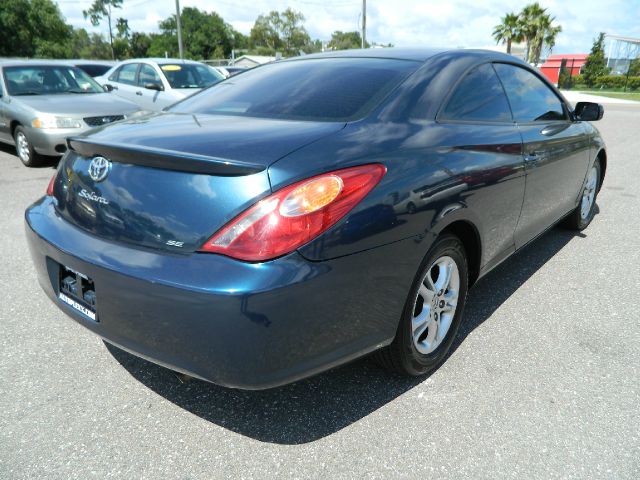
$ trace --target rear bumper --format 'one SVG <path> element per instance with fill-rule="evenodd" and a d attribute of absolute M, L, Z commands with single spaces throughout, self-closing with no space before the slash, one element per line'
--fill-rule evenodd
<path fill-rule="evenodd" d="M 57 215 L 51 198 L 45 196 L 26 211 L 26 230 L 29 246 L 42 288 L 58 307 L 81 324 L 115 345 L 154 362 L 224 386 L 248 389 L 263 389 L 291 382 L 356 358 L 390 342 L 394 335 L 412 279 L 420 259 L 413 259 L 409 252 L 421 250 L 413 239 L 325 262 L 310 262 L 297 253 L 266 263 L 250 264 L 211 254 L 173 255 L 119 245 L 101 240 L 73 226 Z M 58 267 L 60 263 L 94 279 L 97 299 L 97 323 L 58 300 Z"/>

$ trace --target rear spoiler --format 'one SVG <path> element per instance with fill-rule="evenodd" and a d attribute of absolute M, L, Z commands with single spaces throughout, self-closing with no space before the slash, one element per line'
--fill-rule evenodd
<path fill-rule="evenodd" d="M 203 155 L 187 153 L 164 149 L 144 146 L 113 143 L 103 143 L 77 138 L 69 138 L 67 142 L 69 149 L 85 157 L 91 158 L 97 156 L 102 156 L 113 162 L 129 164 L 183 172 L 207 174 L 219 176 L 243 176 L 258 173 L 266 169 L 263 165 Z"/>

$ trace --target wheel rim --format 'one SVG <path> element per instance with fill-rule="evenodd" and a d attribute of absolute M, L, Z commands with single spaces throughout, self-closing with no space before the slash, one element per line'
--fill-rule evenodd
<path fill-rule="evenodd" d="M 413 344 L 420 354 L 429 354 L 440 346 L 448 332 L 455 316 L 459 293 L 460 281 L 460 275 L 456 262 L 450 257 L 444 256 L 437 259 L 427 271 L 422 280 L 414 303 L 411 326 Z"/>
<path fill-rule="evenodd" d="M 583 220 L 587 219 L 591 211 L 595 198 L 597 182 L 597 170 L 595 166 L 590 169 L 583 192 L 581 204 L 581 217 Z"/>
<path fill-rule="evenodd" d="M 16 147 L 19 158 L 25 163 L 29 162 L 30 158 L 29 145 L 28 141 L 26 137 L 22 132 L 18 132 L 16 136 Z"/>

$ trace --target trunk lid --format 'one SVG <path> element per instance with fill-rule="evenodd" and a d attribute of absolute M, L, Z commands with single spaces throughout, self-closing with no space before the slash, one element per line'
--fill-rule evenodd
<path fill-rule="evenodd" d="M 85 135 L 68 140 L 70 149 L 60 166 L 54 189 L 58 212 L 69 222 L 102 238 L 119 242 L 180 253 L 194 252 L 216 231 L 238 214 L 271 192 L 267 169 L 269 165 L 296 149 L 343 128 L 343 123 L 300 122 L 240 117 L 160 113 L 101 127 Z M 108 162 L 93 161 L 96 157 L 104 157 Z"/>

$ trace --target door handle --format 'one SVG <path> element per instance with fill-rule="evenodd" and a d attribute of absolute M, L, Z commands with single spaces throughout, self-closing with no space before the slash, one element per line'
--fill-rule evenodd
<path fill-rule="evenodd" d="M 141 96 L 143 95 L 141 91 L 137 91 L 136 94 L 136 95 Z"/>
<path fill-rule="evenodd" d="M 524 161 L 528 163 L 533 163 L 538 161 L 539 159 L 539 157 L 536 152 L 532 152 L 524 156 Z"/>
<path fill-rule="evenodd" d="M 540 132 L 542 135 L 547 136 L 551 136 L 555 135 L 568 128 L 570 124 L 566 123 L 561 123 L 563 124 L 549 125 L 543 128 Z"/>

